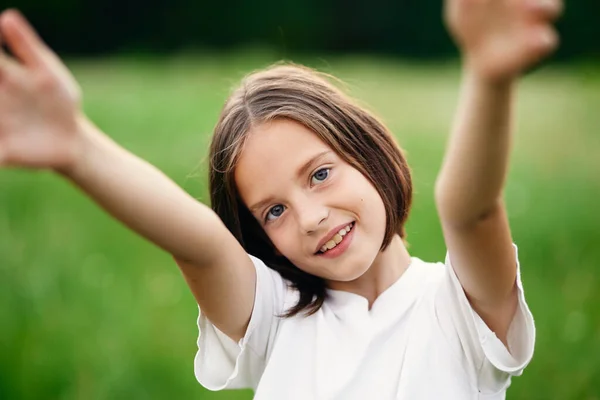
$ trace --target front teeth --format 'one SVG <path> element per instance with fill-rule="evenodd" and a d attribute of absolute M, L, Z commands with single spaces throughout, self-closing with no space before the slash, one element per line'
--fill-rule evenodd
<path fill-rule="evenodd" d="M 324 245 L 323 246 L 320 250 L 323 253 L 333 248 L 342 241 L 343 237 L 352 229 L 352 224 L 350 224 L 344 228 L 340 229 L 337 234 L 335 234 L 333 238 Z"/>

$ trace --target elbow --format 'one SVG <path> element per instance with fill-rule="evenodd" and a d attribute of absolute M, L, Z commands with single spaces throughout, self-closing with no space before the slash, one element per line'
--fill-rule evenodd
<path fill-rule="evenodd" d="M 464 189 L 458 182 L 454 181 L 443 175 L 440 175 L 435 182 L 434 193 L 434 198 L 436 206 L 439 212 L 447 213 L 448 212 L 456 209 L 467 200 L 468 195 Z"/>
<path fill-rule="evenodd" d="M 467 219 L 467 211 L 465 205 L 465 198 L 464 193 L 457 193 L 457 188 L 456 188 L 442 180 L 438 179 L 435 184 L 434 197 L 435 206 L 441 221 L 443 224 L 462 225 Z"/>
<path fill-rule="evenodd" d="M 438 180 L 435 186 L 434 198 L 437 211 L 441 221 L 444 225 L 456 227 L 469 227 L 480 223 L 488 219 L 503 207 L 501 199 L 498 199 L 490 204 L 486 202 L 478 201 L 477 194 L 473 193 L 469 193 L 456 187 L 453 187 L 442 181 Z"/>
<path fill-rule="evenodd" d="M 447 204 L 451 201 L 447 193 L 450 192 L 450 189 L 446 183 L 438 177 L 435 183 L 434 192 L 434 198 L 436 207 L 439 212 L 445 209 Z"/>

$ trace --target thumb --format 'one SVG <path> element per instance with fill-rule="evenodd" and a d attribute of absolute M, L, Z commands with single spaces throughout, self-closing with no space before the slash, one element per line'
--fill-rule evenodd
<path fill-rule="evenodd" d="M 5 150 L 4 148 L 0 146 L 0 168 L 6 167 L 7 165 L 7 161 L 5 155 Z"/>
<path fill-rule="evenodd" d="M 12 52 L 23 64 L 34 67 L 38 67 L 45 64 L 47 55 L 49 50 L 32 27 L 18 10 L 8 10 L 0 15 L 0 30 L 4 37 L 6 43 Z"/>
<path fill-rule="evenodd" d="M 526 62 L 527 68 L 538 63 L 543 59 L 551 54 L 557 47 L 559 42 L 559 38 L 555 30 L 549 26 L 543 26 L 529 32 L 529 34 L 526 40 L 529 41 L 528 46 L 524 46 L 523 51 L 523 58 Z"/>

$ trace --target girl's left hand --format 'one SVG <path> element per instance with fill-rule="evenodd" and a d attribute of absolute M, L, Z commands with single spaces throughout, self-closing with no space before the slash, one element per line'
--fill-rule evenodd
<path fill-rule="evenodd" d="M 541 60 L 555 49 L 558 43 L 558 36 L 552 25 L 553 21 L 562 13 L 562 0 L 445 0 L 445 20 L 450 32 L 462 53 L 464 62 L 469 71 L 488 81 L 497 82 L 513 79 L 522 72 Z"/>
<path fill-rule="evenodd" d="M 33 28 L 21 14 L 14 10 L 8 10 L 0 14 L 0 41 L 5 41 L 14 56 L 9 55 L 0 50 L 0 167 L 42 168 L 64 171 L 73 167 L 77 160 L 82 158 L 81 152 L 83 115 L 80 105 L 81 94 L 79 86 L 67 68 L 53 51 L 43 43 Z"/>

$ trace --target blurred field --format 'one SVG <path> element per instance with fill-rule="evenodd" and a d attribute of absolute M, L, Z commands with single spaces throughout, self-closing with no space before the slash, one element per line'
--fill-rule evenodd
<path fill-rule="evenodd" d="M 250 392 L 208 393 L 197 384 L 192 371 L 195 351 L 197 308 L 171 258 L 120 226 L 65 181 L 47 172 L 0 171 L 0 399 L 251 399 Z M 537 324 L 537 345 L 534 360 L 509 390 L 508 399 L 600 399 L 600 163 L 600 66 L 589 65 L 564 69 L 544 69 L 525 79 L 521 85 L 512 169 L 506 195 L 515 242 L 519 245 L 525 291 Z M 202 167 L 209 136 L 228 91 L 245 73 L 270 63 L 270 56 L 242 54 L 199 58 L 182 57 L 165 60 L 130 60 L 76 61 L 69 63 L 84 88 L 86 111 L 95 122 L 121 144 L 159 167 L 196 197 L 206 202 L 206 170 Z M 442 260 L 445 251 L 431 196 L 458 92 L 459 70 L 455 65 L 409 65 L 381 59 L 307 59 L 308 63 L 345 79 L 351 92 L 384 118 L 408 153 L 416 184 L 416 199 L 408 228 L 411 253 L 427 260 Z"/>

